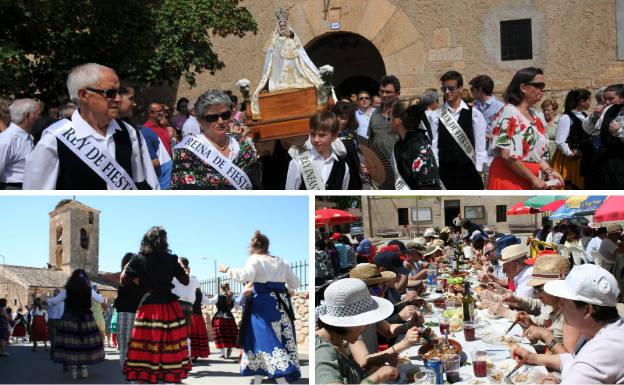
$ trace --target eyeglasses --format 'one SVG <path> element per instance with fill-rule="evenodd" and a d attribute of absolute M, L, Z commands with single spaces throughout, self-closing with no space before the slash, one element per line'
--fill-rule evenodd
<path fill-rule="evenodd" d="M 361 101 L 366 100 L 370 100 L 370 98 L 368 97 L 359 97 L 358 100 Z"/>
<path fill-rule="evenodd" d="M 206 122 L 212 123 L 213 122 L 217 122 L 220 118 L 224 121 L 228 121 L 231 117 L 232 114 L 231 111 L 225 111 L 219 114 L 212 114 L 204 115 L 203 118 Z"/>
<path fill-rule="evenodd" d="M 526 84 L 535 88 L 536 88 L 540 90 L 544 90 L 544 89 L 546 85 L 544 82 L 528 82 L 524 84 Z"/>
<path fill-rule="evenodd" d="M 445 93 L 446 92 L 454 92 L 459 88 L 455 86 L 443 86 L 441 87 L 440 88 L 441 92 Z"/>
<path fill-rule="evenodd" d="M 119 88 L 99 89 L 88 87 L 86 87 L 87 90 L 91 92 L 103 95 L 107 98 L 110 99 L 114 99 L 117 95 L 121 95 L 121 92 Z"/>

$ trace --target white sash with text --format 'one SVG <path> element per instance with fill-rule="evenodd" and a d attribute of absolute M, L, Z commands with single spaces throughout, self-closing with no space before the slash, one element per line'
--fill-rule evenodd
<path fill-rule="evenodd" d="M 439 116 L 440 120 L 444 125 L 447 129 L 450 134 L 466 155 L 472 162 L 476 167 L 475 154 L 474 148 L 468 137 L 464 131 L 458 123 L 453 117 L 450 113 L 447 108 L 442 108 Z"/>
<path fill-rule="evenodd" d="M 75 130 L 71 125 L 71 120 L 55 131 L 54 136 L 63 143 L 91 169 L 100 177 L 104 180 L 110 190 L 136 190 L 137 188 L 132 178 L 126 171 L 105 148 L 99 145 L 97 141 L 90 137 L 78 138 L 75 135 Z"/>
<path fill-rule="evenodd" d="M 185 137 L 175 148 L 178 149 L 186 149 L 194 154 L 224 177 L 234 187 L 238 190 L 252 190 L 252 184 L 246 173 L 238 167 L 231 161 L 225 157 L 207 140 L 203 141 L 198 137 L 190 135 Z"/>
<path fill-rule="evenodd" d="M 319 170 L 314 166 L 313 161 L 313 157 L 308 150 L 295 157 L 296 162 L 299 169 L 302 175 L 303 180 L 307 190 L 326 190 L 320 174 Z"/>
<path fill-rule="evenodd" d="M 402 177 L 398 169 L 394 152 L 393 150 L 392 157 L 392 165 L 395 176 L 395 190 L 411 190 Z"/>

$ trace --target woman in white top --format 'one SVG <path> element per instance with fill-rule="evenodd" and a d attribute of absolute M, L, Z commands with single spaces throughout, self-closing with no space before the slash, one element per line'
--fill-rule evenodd
<path fill-rule="evenodd" d="M 47 316 L 47 312 L 42 306 L 40 298 L 35 298 L 31 312 L 31 341 L 33 342 L 33 346 L 32 351 L 36 351 L 37 347 L 37 342 L 40 341 L 44 343 L 45 348 L 46 352 L 48 350 L 47 343 L 48 337 Z"/>
<path fill-rule="evenodd" d="M 557 149 L 553 157 L 552 165 L 554 169 L 560 173 L 564 180 L 566 188 L 581 189 L 584 187 L 583 177 L 587 174 L 591 162 L 589 158 L 582 160 L 581 154 L 586 151 L 588 145 L 591 145 L 591 138 L 583 129 L 582 124 L 587 119 L 587 115 L 583 112 L 589 108 L 590 104 L 591 91 L 584 89 L 572 89 L 566 96 L 564 111 L 558 121 L 555 141 L 557 146 Z"/>
<path fill-rule="evenodd" d="M 262 382 L 263 377 L 274 379 L 279 383 L 293 382 L 301 376 L 297 352 L 293 310 L 288 292 L 299 287 L 299 281 L 286 261 L 269 254 L 269 238 L 256 230 L 250 245 L 250 256 L 242 269 L 232 269 L 222 264 L 218 270 L 241 282 L 253 282 L 253 293 L 244 309 L 239 340 L 242 346 L 241 374 L 245 376 L 254 376 L 254 383 L 258 384 Z"/>

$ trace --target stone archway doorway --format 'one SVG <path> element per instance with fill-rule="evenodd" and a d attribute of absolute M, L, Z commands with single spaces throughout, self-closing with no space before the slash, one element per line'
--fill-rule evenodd
<path fill-rule="evenodd" d="M 370 41 L 361 35 L 349 32 L 331 32 L 317 37 L 308 43 L 305 48 L 310 58 L 318 68 L 329 63 L 334 69 L 334 77 L 333 82 L 337 97 L 348 97 L 353 93 L 365 90 L 372 94 L 378 94 L 380 78 L 386 74 L 385 64 L 379 51 Z"/>

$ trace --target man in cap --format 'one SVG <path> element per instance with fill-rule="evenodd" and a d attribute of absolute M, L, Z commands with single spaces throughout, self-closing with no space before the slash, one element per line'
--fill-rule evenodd
<path fill-rule="evenodd" d="M 598 251 L 602 242 L 607 236 L 607 227 L 599 227 L 596 231 L 595 235 L 590 241 L 585 251 L 587 261 L 593 263 L 594 263 L 594 253 Z"/>
<path fill-rule="evenodd" d="M 624 250 L 620 242 L 623 230 L 621 225 L 617 223 L 612 223 L 607 226 L 607 235 L 605 239 L 603 239 L 599 247 L 598 252 L 605 260 L 605 268 L 611 270 L 616 261 L 617 255 L 622 253 Z"/>
<path fill-rule="evenodd" d="M 531 278 L 534 267 L 524 262 L 528 259 L 529 250 L 525 245 L 519 244 L 514 245 L 508 246 L 502 250 L 502 258 L 503 269 L 509 280 L 513 282 L 514 294 L 517 297 L 530 298 L 534 298 L 535 296 L 533 289 L 527 285 L 528 282 Z"/>
<path fill-rule="evenodd" d="M 339 258 L 340 264 L 340 273 L 343 274 L 347 272 L 349 268 L 349 263 L 347 253 L 347 246 L 343 243 L 341 234 L 335 231 L 330 238 L 330 240 L 334 241 L 334 246 L 337 252 Z"/>
<path fill-rule="evenodd" d="M 427 263 L 423 263 L 421 260 L 426 249 L 422 244 L 415 242 L 409 242 L 406 246 L 406 253 L 407 259 L 404 264 L 406 268 L 410 271 L 409 276 L 409 281 L 417 280 L 421 280 L 427 278 Z"/>
<path fill-rule="evenodd" d="M 373 258 L 373 263 L 378 267 L 380 271 L 392 271 L 398 276 L 394 284 L 390 284 L 385 298 L 389 300 L 394 304 L 395 304 L 401 301 L 401 297 L 400 293 L 404 292 L 408 280 L 409 270 L 405 268 L 399 254 L 393 251 L 385 250 L 380 252 Z"/>
<path fill-rule="evenodd" d="M 356 237 L 358 244 L 356 251 L 357 255 L 356 253 L 358 263 L 365 262 L 370 263 L 376 252 L 375 247 L 369 239 L 364 237 L 365 236 L 361 234 Z"/>
<path fill-rule="evenodd" d="M 450 244 L 451 228 L 447 226 L 440 230 L 439 239 L 443 241 L 445 246 L 449 245 Z"/>
<path fill-rule="evenodd" d="M 434 239 L 438 238 L 438 235 L 433 228 L 427 228 L 424 233 L 423 236 L 424 237 L 426 241 L 426 245 L 430 245 L 433 241 Z"/>
<path fill-rule="evenodd" d="M 580 331 L 581 337 L 574 351 L 570 353 L 544 355 L 531 352 L 519 346 L 514 346 L 511 350 L 513 358 L 531 365 L 542 365 L 561 372 L 561 383 L 582 384 L 598 383 L 609 384 L 624 383 L 624 367 L 620 361 L 624 354 L 624 320 L 620 318 L 616 309 L 617 299 L 620 293 L 615 278 L 606 270 L 596 265 L 585 264 L 573 268 L 566 279 L 547 282 L 544 286 L 545 293 L 562 299 L 563 314 L 566 322 L 569 326 Z"/>

